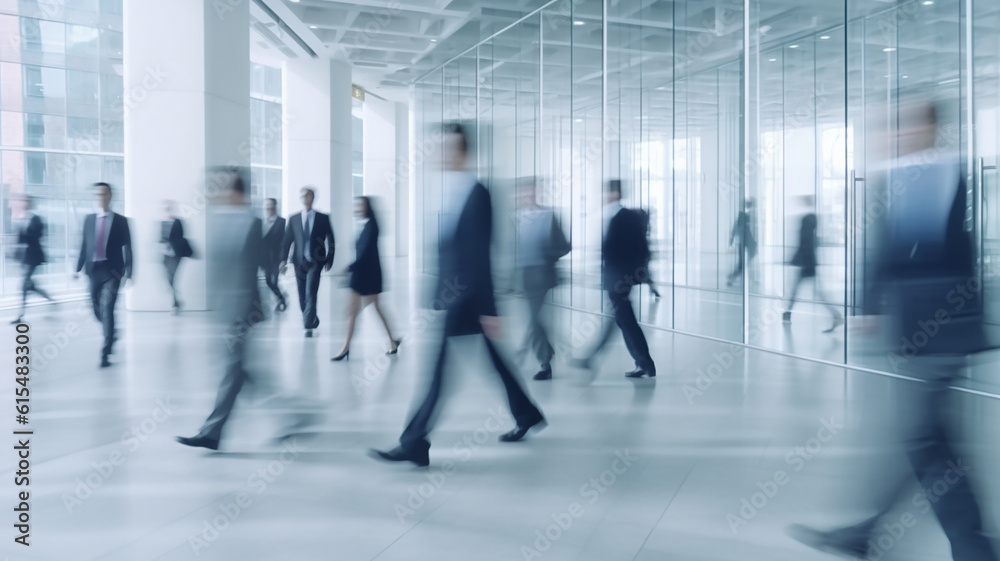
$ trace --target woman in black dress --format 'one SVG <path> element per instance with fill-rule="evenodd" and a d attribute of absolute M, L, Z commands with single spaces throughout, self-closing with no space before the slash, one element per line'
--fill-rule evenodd
<path fill-rule="evenodd" d="M 379 295 L 382 291 L 382 272 L 378 247 L 379 227 L 368 196 L 355 198 L 355 217 L 364 223 L 356 244 L 356 261 L 346 269 L 350 276 L 349 286 L 351 290 L 350 300 L 347 313 L 348 319 L 345 341 L 340 353 L 330 360 L 336 361 L 347 360 L 358 314 L 369 304 L 373 304 L 390 339 L 391 347 L 387 354 L 395 354 L 401 341 L 393 337 L 391 329 L 379 303 Z"/>
<path fill-rule="evenodd" d="M 814 204 L 814 198 L 810 195 L 805 195 L 801 200 L 807 211 L 801 222 L 798 248 L 789 264 L 799 268 L 799 272 L 792 287 L 789 301 L 786 310 L 783 314 L 783 320 L 786 324 L 791 322 L 791 315 L 800 286 L 807 279 L 812 279 L 817 299 L 827 307 L 832 316 L 833 322 L 832 326 L 823 332 L 827 333 L 832 332 L 843 323 L 843 317 L 834 305 L 828 302 L 825 298 L 816 279 L 818 261 L 817 256 L 818 239 L 817 232 L 817 215 L 813 212 Z"/>

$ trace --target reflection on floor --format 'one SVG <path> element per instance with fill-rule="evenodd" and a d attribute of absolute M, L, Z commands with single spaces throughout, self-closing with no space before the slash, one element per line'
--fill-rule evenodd
<path fill-rule="evenodd" d="M 495 437 L 512 426 L 478 340 L 456 348 L 450 398 L 433 438 L 429 471 L 377 464 L 365 456 L 366 448 L 394 444 L 429 361 L 435 315 L 414 307 L 405 289 L 386 293 L 386 306 L 406 340 L 395 358 L 385 357 L 387 342 L 367 310 L 348 364 L 328 361 L 341 344 L 340 309 L 345 293 L 324 279 L 319 337 L 305 340 L 296 308 L 261 325 L 252 351 L 258 389 L 274 385 L 303 397 L 324 411 L 318 426 L 286 453 L 272 443 L 282 406 L 251 387 L 232 419 L 222 453 L 210 454 L 177 445 L 172 436 L 193 434 L 211 407 L 221 371 L 215 359 L 215 335 L 204 313 L 122 313 L 123 333 L 112 369 L 98 370 L 98 328 L 83 303 L 66 304 L 53 311 L 32 311 L 33 352 L 40 358 L 32 378 L 32 547 L 10 550 L 17 560 L 125 561 L 198 559 L 477 560 L 817 560 L 830 558 L 807 550 L 782 534 L 787 523 L 837 524 L 861 516 L 871 489 L 865 484 L 868 467 L 902 468 L 900 456 L 879 457 L 875 428 L 892 415 L 894 379 L 756 351 L 742 353 L 732 345 L 646 328 L 660 376 L 635 383 L 621 376 L 631 365 L 618 334 L 592 377 L 568 367 L 561 360 L 583 348 L 603 318 L 554 308 L 554 323 L 562 327 L 553 382 L 526 382 L 548 417 L 550 427 L 521 444 L 500 444 Z M 995 482 L 983 479 L 996 471 L 995 427 L 1000 425 L 1000 401 L 957 392 L 970 461 L 979 475 L 991 529 L 1000 510 Z M 948 559 L 948 546 L 932 513 L 916 513 L 918 530 L 901 537 L 885 558 L 924 560 Z M 523 326 L 523 302 L 508 299 L 507 348 L 512 351 Z M 811 444 L 823 424 L 844 427 L 817 450 Z M 8 482 L 13 475 L 12 453 L 1 456 Z M 786 485 L 770 487 L 779 469 L 789 475 Z M 0 382 L 0 395 L 12 396 L 12 378 Z M 520 370 L 527 379 L 536 366 L 529 358 Z M 802 346 L 827 344 L 819 337 L 801 341 Z M 8 357 L 13 330 L 0 346 Z"/>

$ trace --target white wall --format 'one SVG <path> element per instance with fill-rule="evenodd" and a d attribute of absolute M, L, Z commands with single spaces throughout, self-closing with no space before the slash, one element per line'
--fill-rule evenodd
<path fill-rule="evenodd" d="M 393 257 L 399 254 L 396 249 L 397 216 L 398 212 L 396 207 L 397 193 L 407 187 L 397 180 L 396 103 L 384 101 L 373 96 L 366 96 L 363 113 L 364 189 L 366 195 L 373 197 L 381 231 L 380 250 L 382 257 Z"/>

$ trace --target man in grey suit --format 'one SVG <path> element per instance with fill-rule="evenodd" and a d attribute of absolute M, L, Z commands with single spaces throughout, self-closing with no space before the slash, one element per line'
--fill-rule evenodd
<path fill-rule="evenodd" d="M 101 368 L 111 366 L 108 357 L 117 338 L 114 313 L 119 290 L 123 282 L 128 280 L 132 275 L 133 254 L 128 219 L 109 210 L 113 192 L 109 184 L 100 182 L 93 185 L 98 205 L 98 212 L 86 216 L 83 227 L 81 248 L 73 279 L 78 278 L 81 270 L 85 271 L 89 278 L 91 299 L 95 316 L 102 323 L 104 339 L 101 354 Z"/>
<path fill-rule="evenodd" d="M 261 306 L 257 275 L 262 255 L 262 221 L 252 214 L 246 202 L 246 185 L 239 170 L 219 170 L 210 174 L 210 180 L 219 181 L 221 193 L 219 206 L 212 211 L 209 220 L 209 274 L 211 298 L 224 352 L 226 369 L 219 388 L 214 408 L 195 437 L 177 437 L 177 441 L 185 445 L 217 450 L 224 426 L 231 413 L 237 396 L 249 376 L 244 366 L 245 352 L 251 328 L 264 318 Z"/>
<path fill-rule="evenodd" d="M 330 270 L 333 264 L 335 248 L 334 237 L 329 215 L 313 210 L 315 195 L 314 189 L 307 186 L 300 191 L 304 210 L 289 217 L 281 249 L 281 261 L 279 269 L 283 274 L 286 268 L 285 261 L 289 254 L 289 249 L 293 249 L 292 258 L 297 284 L 299 301 L 302 312 L 306 337 L 312 337 L 313 331 L 320 324 L 317 314 L 317 299 L 321 272 Z"/>

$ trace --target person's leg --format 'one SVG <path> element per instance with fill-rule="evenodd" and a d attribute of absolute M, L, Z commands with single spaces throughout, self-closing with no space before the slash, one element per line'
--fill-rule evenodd
<path fill-rule="evenodd" d="M 543 417 L 541 412 L 532 402 L 519 381 L 507 365 L 490 339 L 484 335 L 484 340 L 491 360 L 496 371 L 499 375 L 506 392 L 511 413 L 519 427 L 529 426 L 538 423 Z"/>
<path fill-rule="evenodd" d="M 102 288 L 101 307 L 104 341 L 102 352 L 105 356 L 111 353 L 113 345 L 115 341 L 115 308 L 121 280 L 116 277 L 110 277 L 104 284 Z"/>
<path fill-rule="evenodd" d="M 448 342 L 448 336 L 443 334 L 440 347 L 426 394 L 420 406 L 415 412 L 400 437 L 400 445 L 404 450 L 413 451 L 424 451 L 429 448 L 430 444 L 427 438 L 436 417 L 437 408 L 444 382 L 444 373 Z"/>
<path fill-rule="evenodd" d="M 223 428 L 231 413 L 237 397 L 248 377 L 244 367 L 245 345 L 246 335 L 235 332 L 227 339 L 227 364 L 226 371 L 219 386 L 214 408 L 197 434 L 196 438 L 206 438 L 216 441 L 221 439 Z"/>
<path fill-rule="evenodd" d="M 102 308 L 101 303 L 102 299 L 103 285 L 106 280 L 105 275 L 101 274 L 96 265 L 88 276 L 91 300 L 94 314 L 97 321 L 102 322 Z"/>
<path fill-rule="evenodd" d="M 176 274 L 179 266 L 180 258 L 175 256 L 164 256 L 164 263 L 168 284 L 171 290 L 173 305 L 174 308 L 180 308 L 175 283 Z"/>
<path fill-rule="evenodd" d="M 306 308 L 306 302 L 307 298 L 306 287 L 307 269 L 299 266 L 294 266 L 298 298 L 300 309 L 304 316 Z"/>
<path fill-rule="evenodd" d="M 541 316 L 547 290 L 534 287 L 527 294 L 529 309 L 529 321 L 528 332 L 532 349 L 543 370 L 550 369 L 554 351 L 543 324 Z"/>
<path fill-rule="evenodd" d="M 29 274 L 29 278 L 32 291 L 49 301 L 55 301 L 52 297 L 33 280 L 33 275 L 36 270 L 37 266 L 32 266 L 31 271 Z"/>
<path fill-rule="evenodd" d="M 803 272 L 801 266 L 797 271 L 795 280 L 792 287 L 788 303 L 786 310 L 786 313 L 790 313 L 793 309 L 796 299 L 798 292 L 803 281 Z"/>
<path fill-rule="evenodd" d="M 393 335 L 391 328 L 387 319 L 381 308 L 379 295 L 376 294 L 369 297 L 370 298 L 375 310 L 381 321 L 388 337 L 390 341 L 391 350 L 395 350 L 398 345 L 397 341 Z"/>
<path fill-rule="evenodd" d="M 342 355 L 349 351 L 355 328 L 356 320 L 361 309 L 362 298 L 360 294 L 352 290 L 350 292 L 348 305 L 346 313 L 346 318 L 347 322 L 345 340 L 343 346 L 338 354 Z"/>
<path fill-rule="evenodd" d="M 614 310 L 615 320 L 622 332 L 628 350 L 634 360 L 637 367 L 655 373 L 655 366 L 649 353 L 648 344 L 640 327 L 629 299 L 630 286 L 625 290 L 612 290 L 608 292 Z"/>
<path fill-rule="evenodd" d="M 28 294 L 32 287 L 32 283 L 31 276 L 35 266 L 28 265 L 24 265 L 23 268 L 22 297 L 21 306 L 17 316 L 19 318 L 23 317 L 26 309 L 26 303 Z"/>
<path fill-rule="evenodd" d="M 317 313 L 317 305 L 318 293 L 322 268 L 319 264 L 313 263 L 308 270 L 306 278 L 306 290 L 305 327 L 307 329 L 312 329 L 317 328 L 320 322 Z"/>
<path fill-rule="evenodd" d="M 278 282 L 278 270 L 276 266 L 270 265 L 264 268 L 265 278 L 265 283 L 275 296 L 277 300 L 277 304 L 282 307 L 285 303 L 284 296 L 281 291 Z"/>

